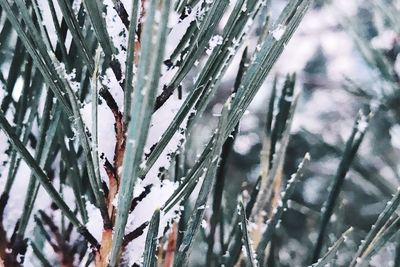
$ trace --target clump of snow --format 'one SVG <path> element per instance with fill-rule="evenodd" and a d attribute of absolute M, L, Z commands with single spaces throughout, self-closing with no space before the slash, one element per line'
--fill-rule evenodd
<path fill-rule="evenodd" d="M 365 132 L 368 126 L 368 124 L 367 117 L 365 115 L 361 115 L 361 117 L 357 124 L 357 128 L 358 132 L 363 133 Z"/>
<path fill-rule="evenodd" d="M 247 2 L 245 2 L 242 6 L 241 10 L 242 12 L 246 12 L 247 10 Z"/>
<path fill-rule="evenodd" d="M 134 230 L 145 222 L 150 220 L 155 210 L 163 206 L 166 201 L 177 188 L 176 184 L 170 181 L 167 180 L 154 183 L 149 194 L 140 202 L 138 204 L 133 212 L 129 216 L 127 226 L 125 232 L 126 234 Z M 127 259 L 130 266 L 134 263 L 140 263 L 143 255 L 148 227 L 146 227 L 143 234 L 128 244 L 127 249 Z M 178 216 L 180 208 L 178 204 L 175 207 L 166 213 L 161 211 L 160 218 L 160 224 L 158 233 L 158 237 L 163 236 L 165 227 L 167 226 L 169 222 Z M 134 196 L 138 196 L 142 190 L 143 186 L 143 181 L 140 181 L 135 185 Z"/>
<path fill-rule="evenodd" d="M 97 240 L 101 240 L 103 229 L 103 225 L 101 222 L 103 221 L 101 215 L 100 210 L 87 200 L 86 204 L 86 208 L 88 216 L 88 221 L 86 224 L 86 226 L 88 230 Z"/>
<path fill-rule="evenodd" d="M 218 35 L 216 35 L 212 37 L 209 42 L 209 46 L 211 50 L 215 47 L 222 44 L 223 43 L 223 39 L 222 36 Z"/>
<path fill-rule="evenodd" d="M 281 39 L 284 34 L 286 30 L 286 26 L 281 24 L 278 24 L 276 28 L 272 31 L 271 32 L 272 35 L 275 40 L 278 41 Z"/>
<path fill-rule="evenodd" d="M 207 54 L 210 55 L 214 48 L 223 43 L 223 39 L 222 36 L 218 35 L 216 35 L 212 37 L 209 42 L 209 47 L 206 51 Z"/>
<path fill-rule="evenodd" d="M 103 100 L 98 107 L 98 149 L 99 155 L 104 154 L 110 162 L 114 158 L 114 154 L 115 136 L 114 127 L 115 120 L 111 110 Z M 86 126 L 90 126 L 92 122 L 92 114 L 91 116 L 92 102 L 83 105 L 80 111 L 83 120 Z M 100 168 L 101 173 L 102 177 L 107 177 L 104 168 Z"/>
<path fill-rule="evenodd" d="M 362 114 L 360 114 L 360 117 L 358 121 L 357 122 L 356 129 L 357 131 L 354 137 L 355 140 L 360 139 L 365 132 L 368 126 L 368 120 L 366 115 Z"/>
<path fill-rule="evenodd" d="M 76 69 L 72 69 L 74 70 L 70 73 L 67 72 L 65 66 L 65 64 L 61 62 L 55 64 L 55 68 L 59 76 L 65 79 L 71 88 L 75 93 L 79 91 L 80 87 L 80 83 L 79 82 L 75 80 L 76 76 Z"/>
<path fill-rule="evenodd" d="M 201 227 L 204 229 L 207 229 L 208 224 L 206 220 L 204 218 L 201 223 Z"/>

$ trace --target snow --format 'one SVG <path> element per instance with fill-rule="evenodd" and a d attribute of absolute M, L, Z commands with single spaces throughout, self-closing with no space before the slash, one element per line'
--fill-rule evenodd
<path fill-rule="evenodd" d="M 67 72 L 64 63 L 60 62 L 57 61 L 55 64 L 55 68 L 59 76 L 66 80 L 69 85 L 73 91 L 73 92 L 77 93 L 80 87 L 80 83 L 75 80 L 76 76 L 75 69 L 70 73 Z M 54 54 L 51 52 L 49 52 L 52 56 L 55 60 L 56 59 Z"/>
<path fill-rule="evenodd" d="M 215 47 L 222 44 L 223 43 L 223 39 L 221 35 L 215 35 L 210 39 L 209 44 L 209 46 L 211 50 Z"/>
<path fill-rule="evenodd" d="M 172 194 L 176 190 L 177 186 L 170 181 L 166 180 L 161 182 L 154 183 L 149 194 L 140 202 L 138 204 L 133 212 L 129 215 L 127 227 L 125 231 L 126 234 L 137 228 L 143 223 L 150 220 L 155 210 L 163 206 L 165 202 Z M 139 237 L 130 242 L 127 248 L 128 253 L 127 257 L 130 267 L 134 262 L 139 263 L 141 260 L 145 245 L 145 241 L 148 229 L 148 227 L 146 227 L 143 234 Z M 160 212 L 160 224 L 158 234 L 159 237 L 163 236 L 164 230 L 168 223 L 179 214 L 179 205 L 177 205 L 167 213 Z M 141 182 L 135 185 L 135 196 L 139 195 L 143 187 L 144 182 Z"/>
<path fill-rule="evenodd" d="M 161 136 L 167 129 L 187 96 L 187 92 L 183 91 L 182 95 L 182 99 L 179 99 L 175 87 L 175 91 L 171 97 L 152 115 L 149 132 L 146 143 L 145 150 L 146 155 L 150 152 L 150 148 L 160 140 Z M 150 170 L 145 179 L 146 183 L 151 183 L 154 179 L 158 180 L 157 176 L 160 168 L 168 168 L 171 160 L 171 154 L 175 153 L 179 147 L 183 144 L 184 140 L 183 128 L 186 124 L 187 117 L 182 123 L 180 128 L 173 136 L 167 146 Z M 164 65 L 161 78 L 160 76 L 159 94 L 161 93 L 164 85 L 168 85 L 176 73 L 178 69 L 174 68 L 168 70 Z M 171 33 L 168 38 L 170 39 Z"/>
<path fill-rule="evenodd" d="M 365 70 L 359 68 L 359 63 L 354 58 L 354 47 L 345 32 L 337 29 L 337 21 L 331 8 L 320 10 L 312 10 L 302 23 L 299 31 L 288 45 L 275 70 L 283 73 L 301 70 L 318 47 L 322 48 L 329 61 L 327 68 L 328 81 L 325 87 L 337 89 L 341 85 L 336 83 L 343 78 L 343 74 L 350 76 L 365 76 Z M 176 185 L 169 181 L 159 182 L 158 174 L 161 167 L 168 169 L 171 163 L 171 155 L 183 144 L 185 135 L 181 129 L 173 137 L 144 180 L 135 185 L 134 196 L 140 195 L 146 185 L 152 184 L 151 192 L 136 208 L 129 218 L 127 233 L 150 219 L 155 209 L 162 207 L 167 198 L 175 191 Z M 293 128 L 298 131 L 302 128 L 322 133 L 324 141 L 333 142 L 341 138 L 333 133 L 339 131 L 341 136 L 348 136 L 348 122 L 343 123 L 337 130 L 337 124 L 325 123 L 315 123 L 321 121 L 321 115 L 326 116 L 339 105 L 344 113 L 352 112 L 351 108 L 346 108 L 347 97 L 342 91 L 330 90 L 314 92 L 308 107 L 304 107 L 295 119 Z M 150 147 L 158 142 L 187 96 L 184 91 L 183 99 L 178 99 L 176 93 L 153 115 L 145 152 L 149 152 Z M 8 234 L 13 229 L 22 209 L 24 195 L 17 192 L 25 192 L 30 171 L 22 161 L 12 193 L 12 198 L 7 206 L 5 224 Z M 120 62 L 124 75 L 127 41 L 127 32 L 113 8 L 112 0 L 104 1 L 106 8 L 105 18 L 109 32 L 117 50 L 116 58 Z M 109 160 L 113 159 L 115 138 L 114 129 L 114 117 L 103 100 L 99 108 L 99 154 L 104 153 Z M 168 24 L 172 29 L 168 36 L 166 58 L 172 53 L 173 49 L 181 39 L 192 21 L 200 20 L 203 12 L 199 3 L 184 20 L 178 21 L 178 16 L 174 11 Z M 241 125 L 241 132 L 235 143 L 234 150 L 242 155 L 248 153 L 254 145 L 260 142 L 260 138 L 254 131 L 258 126 L 258 117 L 251 113 L 246 115 Z M 123 108 L 123 92 L 111 69 L 107 69 L 102 81 L 109 89 L 121 111 Z M 101 238 L 102 228 L 100 212 L 93 204 L 86 202 L 89 215 L 88 229 L 97 239 Z M 128 257 L 130 264 L 140 261 L 144 247 L 144 241 L 147 231 L 146 227 L 144 234 L 129 245 L 128 249 L 129 253 Z M 317 187 L 321 182 L 311 177 L 305 181 L 304 189 L 307 202 L 313 203 L 318 200 Z M 386 49 L 395 36 L 393 32 L 387 31 L 374 38 L 372 44 L 374 48 Z M 44 14 L 44 23 L 50 32 L 51 44 L 55 44 L 55 35 L 47 5 L 39 1 L 39 6 Z M 357 5 L 354 1 L 335 0 L 336 8 L 344 9 L 347 14 L 355 14 Z M 160 236 L 168 222 L 175 217 L 180 207 L 176 207 L 166 214 L 161 213 Z M 400 126 L 395 125 L 389 130 L 393 147 L 400 149 Z M 168 70 L 164 67 L 162 74 L 159 91 L 161 93 L 162 86 L 169 83 L 177 70 L 173 68 Z M 91 126 L 91 102 L 82 104 L 81 114 L 86 125 Z M 9 146 L 4 133 L 0 130 L 0 163 L 8 159 L 4 152 Z M 66 73 L 64 66 L 60 64 L 59 69 L 75 91 L 79 88 L 74 73 Z M 276 41 L 280 41 L 286 30 L 286 25 L 278 25 L 270 32 Z M 40 188 L 36 209 L 40 207 L 47 207 L 50 201 L 46 193 Z M 209 44 L 209 52 L 217 46 L 222 44 L 223 40 L 220 35 L 214 35 Z M 12 98 L 17 101 L 21 94 L 23 83 L 19 78 Z M 65 197 L 72 208 L 74 204 L 71 189 L 64 186 Z M 4 188 L 8 165 L 1 170 L 0 189 Z M 239 40 L 234 40 L 229 50 L 232 55 L 237 54 Z M 367 126 L 366 120 L 360 120 L 357 131 L 364 132 Z M 75 0 L 72 8 L 76 14 L 81 1 Z M 123 0 L 127 11 L 131 11 L 131 1 Z M 0 100 L 5 96 L 4 85 L 0 84 Z M 400 59 L 396 63 L 396 71 L 400 74 Z M 102 178 L 107 181 L 106 174 L 101 167 Z M 229 78 L 235 75 L 235 71 L 228 71 Z M 147 163 L 144 159 L 139 167 L 144 168 Z M 285 251 L 280 252 L 282 258 L 288 257 Z M 57 4 L 55 3 L 57 15 L 61 14 Z M 7 113 L 8 118 L 12 118 L 12 110 Z M 206 228 L 207 222 L 202 220 L 202 226 Z M 180 127 L 185 127 L 185 120 Z M 337 40 L 342 42 L 337 46 Z M 289 58 L 291 64 L 287 64 Z"/>
<path fill-rule="evenodd" d="M 50 9 L 48 5 L 47 1 L 37 1 L 38 7 L 42 15 L 43 21 L 42 23 L 46 28 L 49 34 L 48 35 L 50 39 L 50 43 L 54 48 L 57 42 L 57 38 L 56 31 L 54 26 L 52 17 Z M 57 2 L 55 0 L 53 3 L 56 13 L 59 24 L 61 22 L 62 14 L 62 13 Z M 76 6 L 77 5 L 79 1 L 74 0 L 74 6 Z"/>
<path fill-rule="evenodd" d="M 398 124 L 394 125 L 390 128 L 390 134 L 392 146 L 397 149 L 400 149 L 400 125 L 396 125 Z"/>
<path fill-rule="evenodd" d="M 12 96 L 13 100 L 17 102 L 19 99 L 22 93 L 23 88 L 24 84 L 24 81 L 22 77 L 18 77 L 18 79 L 16 81 L 13 92 L 12 91 Z"/>
<path fill-rule="evenodd" d="M 201 226 L 203 229 L 207 229 L 208 225 L 207 221 L 204 219 L 203 219 L 201 223 Z"/>
<path fill-rule="evenodd" d="M 5 131 L 0 130 L 0 173 L 2 172 L 3 168 L 3 163 L 7 161 L 9 157 L 7 157 L 9 156 L 5 153 L 9 146 L 8 140 L 4 132 Z M 6 91 L 5 86 L 0 80 L 0 101 L 1 103 L 6 95 Z M 2 179 L 4 180 L 1 175 L 0 176 L 0 180 Z M 6 112 L 9 113 L 10 113 L 10 111 Z"/>
<path fill-rule="evenodd" d="M 74 13 L 76 15 L 78 14 L 80 7 L 82 3 L 82 0 L 73 0 L 72 6 L 71 6 Z"/>
<path fill-rule="evenodd" d="M 216 46 L 217 48 L 217 46 L 222 44 L 223 43 L 223 39 L 222 36 L 218 35 L 216 35 L 212 37 L 209 42 L 209 47 L 206 51 L 207 55 L 211 55 L 211 53 Z"/>
<path fill-rule="evenodd" d="M 286 26 L 284 25 L 278 24 L 277 26 L 271 33 L 273 37 L 276 41 L 279 41 L 282 37 L 284 34 L 286 30 Z"/>
<path fill-rule="evenodd" d="M 357 130 L 357 131 L 354 137 L 355 140 L 360 139 L 367 129 L 368 125 L 367 116 L 361 113 L 360 115 L 360 119 L 358 121 L 356 126 Z"/>
<path fill-rule="evenodd" d="M 114 128 L 115 119 L 110 109 L 107 105 L 104 100 L 99 104 L 98 109 L 98 151 L 99 156 L 103 153 L 111 163 L 114 156 L 114 150 L 116 138 Z M 92 115 L 91 111 L 92 107 L 92 103 L 90 102 L 84 104 L 80 111 L 83 120 L 86 126 L 90 129 L 92 122 Z M 100 174 L 104 181 L 108 181 L 108 177 L 104 169 L 101 166 L 100 170 Z"/>
<path fill-rule="evenodd" d="M 4 228 L 9 235 L 11 234 L 19 217 L 21 216 L 23 208 L 23 204 L 25 199 L 25 193 L 27 190 L 28 182 L 30 175 L 30 170 L 25 162 L 21 161 L 13 186 L 11 189 L 9 199 L 4 211 L 3 224 Z M 3 192 L 5 187 L 6 182 L 9 168 L 9 164 L 7 164 L 0 174 L 0 192 Z M 2 140 L 7 140 L 6 138 Z"/>
<path fill-rule="evenodd" d="M 99 241 L 101 240 L 102 236 L 103 229 L 103 225 L 101 222 L 103 221 L 101 215 L 100 210 L 91 203 L 88 201 L 86 201 L 86 208 L 88 216 L 88 221 L 86 224 L 86 226 L 89 232 Z"/>
<path fill-rule="evenodd" d="M 358 132 L 363 133 L 365 132 L 368 126 L 367 116 L 366 118 L 366 116 L 362 114 L 360 119 L 357 124 L 357 128 Z"/>
<path fill-rule="evenodd" d="M 7 137 L 3 131 L 0 131 L 0 173 L 1 173 L 4 167 L 3 168 L 3 163 L 8 161 L 9 158 L 7 154 L 6 155 L 6 151 L 9 147 L 9 145 Z M 5 179 L 1 178 L 2 176 L 2 175 L 0 175 L 0 177 L 3 181 Z"/>
<path fill-rule="evenodd" d="M 174 25 L 170 25 L 172 29 L 171 30 L 167 38 L 167 42 L 165 54 L 167 56 L 171 55 L 173 51 L 186 32 L 191 23 L 197 19 L 199 14 L 198 14 L 201 8 L 201 2 L 199 2 L 192 10 L 192 12 L 182 20 L 175 24 Z M 170 20 L 170 23 L 172 24 L 174 20 Z"/>
<path fill-rule="evenodd" d="M 15 181 L 11 190 L 9 199 L 4 212 L 3 225 L 8 235 L 12 233 L 19 217 L 21 216 L 28 186 L 31 173 L 30 169 L 22 159 L 19 168 L 15 177 Z M 56 224 L 60 226 L 61 220 L 61 214 L 60 210 L 53 211 L 49 214 L 48 211 L 52 201 L 47 192 L 40 186 L 32 212 L 34 215 L 40 208 L 51 216 Z M 68 186 L 64 185 L 62 188 L 62 195 L 63 199 L 72 210 L 75 206 L 75 198 L 72 189 Z M 8 170 L 8 166 L 1 171 L 0 188 L 0 192 L 3 192 Z M 33 222 L 33 217 L 31 217 L 26 230 L 26 236 L 33 236 L 33 232 L 35 224 Z M 59 153 L 52 168 L 57 175 L 59 172 L 58 164 L 60 159 Z M 55 179 L 53 182 L 54 188 L 60 188 L 59 179 Z M 31 154 L 34 154 L 33 150 L 29 147 L 27 147 Z"/>
<path fill-rule="evenodd" d="M 117 50 L 116 57 L 119 62 L 120 62 L 122 74 L 122 79 L 124 79 L 125 75 L 126 50 L 127 46 L 128 33 L 124 25 L 115 10 L 114 5 L 112 0 L 106 0 L 103 2 L 106 8 L 105 16 L 105 20 L 108 33 L 111 38 L 113 44 Z"/>

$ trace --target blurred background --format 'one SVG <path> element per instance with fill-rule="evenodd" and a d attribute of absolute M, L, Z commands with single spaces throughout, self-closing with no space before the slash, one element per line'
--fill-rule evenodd
<path fill-rule="evenodd" d="M 227 226 L 236 213 L 238 196 L 244 192 L 244 197 L 250 194 L 260 174 L 260 154 L 262 149 L 271 92 L 275 79 L 278 99 L 287 75 L 296 74 L 295 89 L 298 100 L 285 161 L 282 185 L 295 172 L 305 153 L 310 152 L 311 162 L 307 167 L 272 241 L 269 267 L 306 266 L 312 264 L 312 255 L 318 235 L 321 218 L 321 210 L 334 180 L 346 143 L 352 132 L 353 125 L 360 111 L 372 110 L 373 114 L 365 136 L 348 172 L 333 215 L 328 226 L 328 235 L 323 252 L 350 227 L 355 228 L 350 238 L 345 242 L 331 266 L 348 266 L 360 243 L 400 184 L 400 42 L 400 0 L 315 0 L 311 9 L 307 14 L 241 121 L 237 131 L 232 150 L 228 155 L 222 209 Z M 257 40 L 263 34 L 256 28 L 268 19 L 273 22 L 287 2 L 286 0 L 270 0 L 271 8 L 263 9 L 263 14 L 257 18 L 254 29 L 222 81 L 220 87 L 200 121 L 194 126 L 193 133 L 186 141 L 186 146 L 190 146 L 186 161 L 189 168 L 203 148 L 217 124 L 222 105 L 233 89 L 242 53 L 247 45 L 251 55 L 256 48 Z M 400 235 L 396 234 L 370 261 L 369 266 L 400 266 Z M 190 266 L 203 266 L 207 248 L 205 240 L 208 230 L 207 222 L 192 253 Z M 7 53 L 1 70 L 10 68 L 11 61 Z M 9 213 L 10 224 L 6 228 L 14 227 L 17 217 Z M 191 79 L 186 79 L 183 85 L 184 90 L 191 90 Z M 131 0 L 124 0 L 125 9 L 130 10 Z M 8 156 L 5 152 L 0 158 L 0 162 L 5 162 Z M 210 219 L 210 209 L 206 210 L 206 220 Z M 8 47 L 19 52 L 22 48 Z M 21 76 L 17 81 L 22 89 Z M 197 74 L 195 69 L 191 74 L 195 78 Z M 0 89 L 0 99 L 5 97 Z M 0 147 L 3 152 L 8 147 Z M 215 243 L 216 252 L 220 249 Z M 18 193 L 19 198 L 25 197 Z M 201 68 L 203 61 L 197 67 Z M 21 192 L 21 187 L 15 188 Z"/>
<path fill-rule="evenodd" d="M 329 225 L 329 239 L 326 243 L 331 244 L 350 226 L 354 226 L 353 240 L 348 242 L 334 262 L 334 266 L 346 266 L 355 252 L 361 237 L 365 236 L 399 185 L 400 121 L 400 93 L 398 76 L 400 72 L 399 41 L 399 1 L 382 0 L 376 1 L 316 0 L 300 26 L 241 122 L 232 152 L 229 157 L 226 180 L 227 186 L 223 201 L 225 215 L 230 218 L 236 207 L 238 193 L 254 185 L 260 173 L 260 156 L 268 106 L 273 79 L 278 77 L 278 87 L 282 86 L 286 74 L 297 73 L 295 91 L 299 93 L 299 100 L 294 117 L 284 170 L 285 181 L 294 172 L 305 153 L 310 152 L 312 159 L 283 219 L 273 243 L 275 261 L 270 266 L 306 266 L 311 263 L 311 256 L 318 234 L 322 206 L 326 199 L 355 120 L 360 110 L 373 109 L 374 114 L 365 137 L 348 173 L 333 216 Z M 209 107 L 195 137 L 190 140 L 200 146 L 207 140 L 211 129 L 215 127 L 222 100 L 231 92 L 239 63 L 234 65 L 221 86 L 223 88 Z M 400 247 L 392 241 L 370 260 L 370 266 L 394 266 Z M 285 1 L 272 1 L 272 10 L 267 14 L 272 16 L 284 6 Z M 201 265 L 206 248 L 201 246 L 193 252 Z M 248 42 L 252 47 L 252 38 Z"/>

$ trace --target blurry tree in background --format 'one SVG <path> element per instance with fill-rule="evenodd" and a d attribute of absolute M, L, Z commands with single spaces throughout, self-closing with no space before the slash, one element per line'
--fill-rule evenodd
<path fill-rule="evenodd" d="M 335 260 L 331 260 L 330 266 L 349 266 L 360 244 L 364 244 L 357 255 L 359 266 L 396 266 L 400 265 L 397 226 L 398 214 L 393 212 L 394 207 L 389 206 L 396 197 L 399 180 L 399 155 L 398 110 L 400 106 L 398 76 L 398 34 L 395 21 L 400 17 L 397 1 L 356 1 L 349 3 L 345 1 L 333 1 L 326 3 L 316 2 L 292 41 L 308 40 L 310 52 L 304 59 L 298 81 L 302 91 L 295 118 L 295 128 L 289 144 L 285 166 L 285 175 L 290 175 L 295 169 L 299 159 L 307 151 L 311 154 L 312 160 L 305 172 L 303 182 L 296 188 L 290 208 L 283 216 L 282 225 L 275 237 L 274 256 L 270 258 L 272 266 L 304 266 L 316 260 L 316 255 L 327 250 L 328 246 L 332 246 L 346 229 L 353 227 L 351 235 L 338 251 Z M 351 125 L 360 110 L 374 113 L 366 137 L 352 163 L 335 201 L 335 207 L 328 223 L 324 221 L 324 215 L 332 193 L 337 187 L 337 180 L 347 147 L 348 138 L 351 134 Z M 234 158 L 238 158 L 237 163 L 253 158 L 247 169 L 247 177 L 252 180 L 258 172 L 259 161 L 254 155 L 258 154 L 262 146 L 260 141 L 254 141 L 245 154 L 238 146 Z M 289 56 L 283 55 L 282 66 L 299 50 L 288 46 Z M 260 121 L 263 121 L 263 110 L 258 105 L 255 111 Z M 383 216 L 387 221 L 377 219 L 385 208 L 393 211 Z M 236 142 L 253 131 L 242 131 Z M 321 227 L 325 224 L 327 229 L 323 230 L 325 237 L 321 237 Z M 318 240 L 322 240 L 322 248 L 315 248 Z"/>
<path fill-rule="evenodd" d="M 342 1 L 280 0 L 131 0 L 92 0 L 22 1 L 0 0 L 0 162 L 0 266 L 311 266 L 400 266 L 399 206 L 400 110 L 400 2 L 395 0 Z"/>

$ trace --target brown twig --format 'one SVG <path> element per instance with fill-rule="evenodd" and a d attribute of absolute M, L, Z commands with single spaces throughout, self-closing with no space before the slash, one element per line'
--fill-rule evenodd
<path fill-rule="evenodd" d="M 165 251 L 164 261 L 162 265 L 164 267 L 168 267 L 172 266 L 173 262 L 174 256 L 177 240 L 177 225 L 178 224 L 174 223 L 171 229 L 168 239 L 167 247 Z"/>
<path fill-rule="evenodd" d="M 95 257 L 95 266 L 98 267 L 107 267 L 108 265 L 108 255 L 110 254 L 112 247 L 112 229 L 104 229 L 102 235 L 101 246 L 99 250 L 96 252 Z"/>
<path fill-rule="evenodd" d="M 149 223 L 150 222 L 145 222 L 142 224 L 137 228 L 131 232 L 126 235 L 125 236 L 123 242 L 122 247 L 126 247 L 131 241 L 137 238 L 143 234 L 145 229 Z"/>
<path fill-rule="evenodd" d="M 104 167 L 109 178 L 109 188 L 107 196 L 108 208 L 108 212 L 111 219 L 112 223 L 114 223 L 115 217 L 115 211 L 114 207 L 112 203 L 117 193 L 119 185 L 118 177 L 115 169 L 107 159 L 105 159 Z"/>

